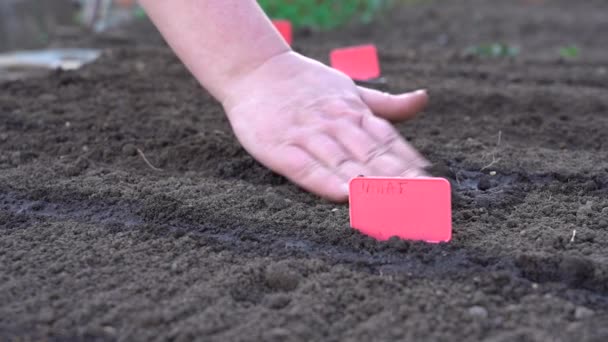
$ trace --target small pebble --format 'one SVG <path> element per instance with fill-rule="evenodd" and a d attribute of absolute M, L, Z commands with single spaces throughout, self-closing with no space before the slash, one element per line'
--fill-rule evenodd
<path fill-rule="evenodd" d="M 491 176 L 494 176 L 498 173 L 496 171 L 492 171 L 489 173 Z"/>
<path fill-rule="evenodd" d="M 265 302 L 268 307 L 276 310 L 281 309 L 287 306 L 291 302 L 291 298 L 284 294 L 281 293 L 273 295 L 269 295 L 266 299 L 265 297 Z"/>
<path fill-rule="evenodd" d="M 136 61 L 134 67 L 135 65 L 135 70 L 138 72 L 144 72 L 146 68 L 146 64 L 140 61 Z"/>
<path fill-rule="evenodd" d="M 470 315 L 475 318 L 482 319 L 484 319 L 488 317 L 488 310 L 481 306 L 473 306 L 468 309 L 469 316 Z"/>
<path fill-rule="evenodd" d="M 576 307 L 574 315 L 577 320 L 585 319 L 593 316 L 595 312 L 594 311 L 583 306 Z"/>
<path fill-rule="evenodd" d="M 264 195 L 263 200 L 264 202 L 269 209 L 276 210 L 282 210 L 288 207 L 289 206 L 285 199 L 279 195 L 273 192 L 268 192 Z"/>
<path fill-rule="evenodd" d="M 115 328 L 111 326 L 105 326 L 104 325 L 103 330 L 105 334 L 113 336 L 116 335 L 116 328 Z"/>
<path fill-rule="evenodd" d="M 301 278 L 299 274 L 289 267 L 286 263 L 279 262 L 268 265 L 265 272 L 265 277 L 266 283 L 270 288 L 274 290 L 285 291 L 291 291 L 297 288 Z"/>
<path fill-rule="evenodd" d="M 127 156 L 133 156 L 137 154 L 137 148 L 132 144 L 125 144 L 122 148 L 122 153 Z"/>

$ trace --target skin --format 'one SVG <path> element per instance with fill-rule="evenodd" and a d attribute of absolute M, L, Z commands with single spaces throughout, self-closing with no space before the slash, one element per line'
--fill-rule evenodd
<path fill-rule="evenodd" d="M 345 201 L 348 197 L 348 181 L 357 175 L 415 177 L 424 175 L 423 169 L 429 164 L 414 148 L 405 141 L 389 122 L 410 119 L 429 102 L 426 90 L 394 95 L 356 86 L 347 75 L 292 51 L 254 0 L 140 0 L 141 4 L 174 51 L 197 79 L 222 105 L 239 142 L 259 162 L 305 189 L 336 202 Z"/>

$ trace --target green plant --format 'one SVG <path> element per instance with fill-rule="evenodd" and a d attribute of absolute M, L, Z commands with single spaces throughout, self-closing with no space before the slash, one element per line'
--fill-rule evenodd
<path fill-rule="evenodd" d="M 471 47 L 466 50 L 467 53 L 484 57 L 513 57 L 519 54 L 519 48 L 502 43 L 492 43 L 490 44 L 484 44 L 476 46 Z"/>
<path fill-rule="evenodd" d="M 349 22 L 353 20 L 359 20 L 363 22 L 369 22 L 379 10 L 391 3 L 394 0 L 343 0 L 339 1 L 327 0 L 259 0 L 260 5 L 271 18 L 290 20 L 295 27 L 308 27 L 320 29 L 332 29 Z"/>
<path fill-rule="evenodd" d="M 560 48 L 559 49 L 559 55 L 563 58 L 570 59 L 574 59 L 579 57 L 580 55 L 580 50 L 578 47 L 574 46 L 565 46 Z"/>
<path fill-rule="evenodd" d="M 147 15 L 145 11 L 140 7 L 136 7 L 133 13 L 134 17 L 137 19 L 143 19 L 147 17 Z"/>

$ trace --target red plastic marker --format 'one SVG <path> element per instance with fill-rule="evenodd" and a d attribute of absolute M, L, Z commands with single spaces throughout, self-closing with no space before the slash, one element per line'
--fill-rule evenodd
<path fill-rule="evenodd" d="M 285 40 L 289 45 L 292 45 L 293 39 L 293 31 L 291 22 L 287 20 L 272 20 L 272 22 L 276 28 Z"/>
<path fill-rule="evenodd" d="M 450 183 L 444 178 L 392 178 L 370 177 L 356 177 L 351 180 L 349 186 L 350 218 L 352 227 L 379 240 L 386 240 L 394 236 L 409 240 L 421 240 L 433 243 L 450 241 L 452 235 L 451 198 Z"/>
<path fill-rule="evenodd" d="M 376 45 L 365 45 L 342 48 L 332 50 L 330 54 L 330 63 L 332 67 L 343 72 L 355 80 L 361 81 L 365 81 L 377 78 L 381 76 L 377 50 Z"/>

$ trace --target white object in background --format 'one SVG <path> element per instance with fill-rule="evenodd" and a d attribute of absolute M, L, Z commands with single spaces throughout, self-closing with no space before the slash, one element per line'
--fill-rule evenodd
<path fill-rule="evenodd" d="M 83 65 L 91 62 L 95 60 L 100 56 L 101 52 L 95 49 L 47 49 L 45 50 L 19 51 L 0 54 L 0 68 L 10 69 L 35 68 L 57 69 L 70 70 L 78 69 Z"/>

